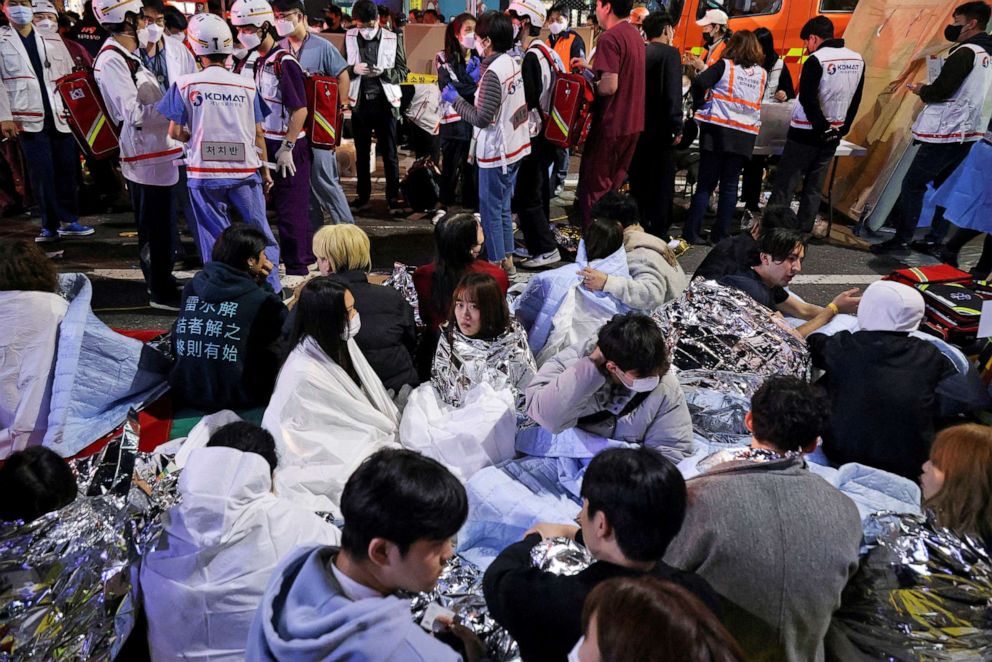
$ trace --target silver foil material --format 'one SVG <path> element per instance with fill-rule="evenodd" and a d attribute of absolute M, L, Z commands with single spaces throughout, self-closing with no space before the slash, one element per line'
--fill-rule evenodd
<path fill-rule="evenodd" d="M 432 366 L 431 381 L 440 398 L 449 405 L 460 407 L 471 388 L 480 383 L 487 383 L 497 391 L 508 387 L 513 394 L 518 414 L 525 415 L 525 389 L 538 369 L 527 341 L 527 334 L 516 320 L 512 320 L 510 328 L 494 340 L 471 339 L 456 329 L 442 331 Z"/>
<path fill-rule="evenodd" d="M 701 474 L 705 474 L 722 465 L 730 462 L 759 464 L 763 463 L 774 462 L 800 457 L 803 453 L 792 451 L 780 453 L 767 449 L 746 447 L 741 447 L 722 449 L 709 455 L 698 462 L 697 468 Z"/>
<path fill-rule="evenodd" d="M 765 377 L 775 374 L 784 374 L 809 379 L 811 363 L 805 340 L 780 317 L 756 302 L 744 292 L 710 281 L 698 279 L 693 281 L 680 297 L 656 310 L 653 317 L 662 329 L 672 353 L 672 362 L 681 370 L 709 369 Z"/>
<path fill-rule="evenodd" d="M 867 654 L 880 659 L 904 659 L 934 661 L 992 660 L 992 560 L 981 542 L 954 533 L 937 525 L 931 516 L 887 513 L 876 513 L 865 521 L 865 542 L 874 546 L 862 560 L 861 566 L 844 591 L 841 608 L 835 613 L 835 625 L 850 641 Z"/>
<path fill-rule="evenodd" d="M 519 660 L 519 651 L 516 643 L 510 636 L 490 615 L 484 599 L 482 585 L 483 574 L 477 567 L 455 555 L 449 562 L 442 572 L 434 590 L 428 593 L 421 593 L 411 597 L 411 610 L 414 621 L 419 623 L 429 604 L 436 603 L 456 613 L 455 620 L 468 628 L 484 642 L 490 659 L 496 661 L 506 661 Z"/>
<path fill-rule="evenodd" d="M 394 262 L 394 267 L 391 276 L 383 282 L 384 286 L 391 287 L 399 291 L 408 303 L 414 310 L 414 315 L 416 326 L 422 326 L 423 324 L 419 311 L 419 301 L 412 277 L 412 267 L 408 267 L 404 264 L 399 262 Z"/>
<path fill-rule="evenodd" d="M 144 546 L 159 533 L 158 514 L 177 501 L 177 474 L 164 471 L 162 458 L 137 452 L 137 417 L 132 413 L 122 432 L 98 453 L 69 463 L 76 476 L 80 494 L 74 502 L 27 524 L 19 522 L 0 523 L 0 660 L 82 660 L 101 661 L 114 659 L 133 628 L 138 604 L 137 569 Z"/>
<path fill-rule="evenodd" d="M 559 248 L 573 255 L 577 253 L 579 243 L 582 237 L 581 229 L 571 225 L 564 225 L 551 223 L 551 231 Z"/>
<path fill-rule="evenodd" d="M 532 548 L 530 555 L 533 566 L 543 571 L 558 575 L 569 576 L 577 574 L 593 563 L 594 559 L 586 548 L 575 541 L 564 537 L 557 537 L 543 540 Z"/>
<path fill-rule="evenodd" d="M 709 441 L 724 444 L 736 445 L 749 442 L 750 434 L 745 425 L 744 418 L 750 408 L 750 399 L 764 380 L 759 376 L 748 374 L 737 374 L 725 371 L 691 370 L 679 373 L 678 377 L 684 393 L 693 423 L 694 431 Z"/>

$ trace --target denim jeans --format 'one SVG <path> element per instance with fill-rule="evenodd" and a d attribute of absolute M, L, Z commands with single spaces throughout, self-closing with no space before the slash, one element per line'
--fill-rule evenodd
<path fill-rule="evenodd" d="M 316 231 L 324 225 L 323 213 L 326 209 L 330 216 L 332 224 L 344 223 L 353 224 L 354 219 L 340 181 L 337 162 L 336 151 L 313 148 L 310 177 L 310 188 L 309 211 L 312 230 Z"/>
<path fill-rule="evenodd" d="M 694 243 L 699 241 L 704 217 L 709 203 L 710 196 L 719 183 L 719 195 L 717 217 L 709 240 L 715 243 L 729 235 L 730 227 L 737 201 L 738 181 L 747 158 L 743 155 L 720 152 L 702 151 L 699 164 L 697 184 L 686 219 L 683 235 L 686 240 Z"/>
<path fill-rule="evenodd" d="M 506 172 L 499 166 L 492 168 L 479 168 L 479 200 L 481 221 L 484 233 L 487 256 L 490 261 L 500 261 L 513 252 L 514 248 L 511 208 L 511 200 L 519 168 L 519 161 L 506 166 Z"/>

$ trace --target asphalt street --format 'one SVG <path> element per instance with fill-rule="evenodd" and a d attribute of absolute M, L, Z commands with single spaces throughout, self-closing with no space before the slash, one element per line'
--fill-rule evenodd
<path fill-rule="evenodd" d="M 174 316 L 149 308 L 138 262 L 137 236 L 132 216 L 129 212 L 82 217 L 81 222 L 95 227 L 96 233 L 91 237 L 68 239 L 42 245 L 63 272 L 82 272 L 88 274 L 93 284 L 93 306 L 97 314 L 112 327 L 131 329 L 164 329 L 170 326 Z M 854 287 L 862 288 L 896 268 L 937 263 L 934 258 L 917 253 L 888 256 L 875 256 L 863 249 L 847 247 L 828 242 L 810 245 L 801 271 L 790 288 L 809 302 L 824 304 L 841 291 Z M 433 252 L 432 226 L 428 218 L 419 213 L 399 220 L 390 219 L 381 192 L 367 215 L 357 220 L 371 238 L 374 271 L 390 271 L 394 262 L 417 265 L 429 262 Z M 40 226 L 39 219 L 28 214 L 0 219 L 0 238 L 33 239 Z M 181 281 L 192 277 L 199 264 L 196 247 L 185 232 L 182 238 L 184 252 L 190 257 L 187 264 L 178 263 L 175 274 Z M 692 272 L 710 248 L 697 245 L 680 258 L 685 271 Z M 966 269 L 978 259 L 981 239 L 962 250 L 961 265 Z M 562 223 L 570 210 L 553 205 L 552 218 Z M 678 198 L 675 223 L 680 223 L 688 199 Z M 344 185 L 350 199 L 355 183 L 345 180 Z M 566 188 L 574 191 L 574 174 Z M 888 235 L 869 239 L 875 241 Z"/>

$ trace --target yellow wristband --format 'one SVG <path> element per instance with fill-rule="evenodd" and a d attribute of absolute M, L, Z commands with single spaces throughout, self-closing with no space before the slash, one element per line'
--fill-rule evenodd
<path fill-rule="evenodd" d="M 839 314 L 839 309 L 837 305 L 832 302 L 827 304 L 826 308 L 827 308 L 832 311 L 833 315 L 835 315 Z"/>

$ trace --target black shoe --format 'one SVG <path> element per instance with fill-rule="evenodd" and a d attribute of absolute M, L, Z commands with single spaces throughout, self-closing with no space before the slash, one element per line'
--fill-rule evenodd
<path fill-rule="evenodd" d="M 937 256 L 942 262 L 955 268 L 959 268 L 958 258 L 958 254 L 944 247 L 940 247 L 937 252 Z"/>
<path fill-rule="evenodd" d="M 904 251 L 909 250 L 909 245 L 905 242 L 895 237 L 894 237 L 887 240 L 870 246 L 869 251 L 876 254 L 883 254 L 891 252 Z"/>
<path fill-rule="evenodd" d="M 917 240 L 910 243 L 910 248 L 915 251 L 934 256 L 939 258 L 942 246 L 939 242 L 927 239 L 920 240 Z"/>
<path fill-rule="evenodd" d="M 369 206 L 369 199 L 356 198 L 350 205 L 350 208 L 353 213 L 359 213 L 367 210 Z"/>

